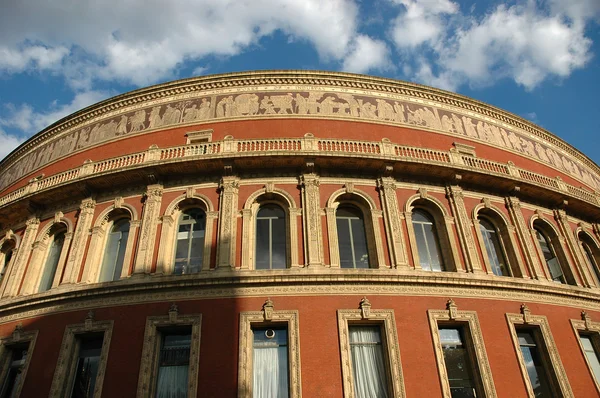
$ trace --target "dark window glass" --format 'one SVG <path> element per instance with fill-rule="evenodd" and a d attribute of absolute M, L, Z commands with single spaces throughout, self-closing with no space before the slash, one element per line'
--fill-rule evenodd
<path fill-rule="evenodd" d="M 258 327 L 252 328 L 253 334 L 253 394 L 254 398 L 272 397 L 285 398 L 289 396 L 288 344 L 288 335 L 286 327 Z"/>
<path fill-rule="evenodd" d="M 420 264 L 423 270 L 430 271 L 443 271 L 444 269 L 437 232 L 432 218 L 429 214 L 421 210 L 414 210 L 412 216 L 412 223 L 415 234 Z"/>
<path fill-rule="evenodd" d="M 76 371 L 71 396 L 73 398 L 84 398 L 93 397 L 98 371 L 103 341 L 103 334 L 95 334 L 88 336 L 82 336 L 78 337 L 79 347 L 79 351 L 77 359 Z"/>
<path fill-rule="evenodd" d="M 517 332 L 518 339 L 523 358 L 530 381 L 536 398 L 554 397 L 550 388 L 550 381 L 547 369 L 542 359 L 542 354 L 535 338 L 533 330 L 522 330 Z"/>
<path fill-rule="evenodd" d="M 338 241 L 340 261 L 341 268 L 369 268 L 369 262 L 364 220 L 361 211 L 353 207 L 347 206 L 342 206 L 336 210 L 336 221 L 338 233 Z"/>
<path fill-rule="evenodd" d="M 255 269 L 285 269 L 287 266 L 286 241 L 286 235 L 285 212 L 280 206 L 269 204 L 261 207 L 257 213 L 256 238 Z"/>
<path fill-rule="evenodd" d="M 156 395 L 157 398 L 183 398 L 187 397 L 188 378 L 191 340 L 191 330 L 188 328 L 162 333 L 160 353 L 159 354 L 159 367 L 158 371 Z"/>
<path fill-rule="evenodd" d="M 452 398 L 466 398 L 477 397 L 476 392 L 472 368 L 462 329 L 460 328 L 441 328 L 439 329 L 445 364 L 451 392 Z"/>
<path fill-rule="evenodd" d="M 14 248 L 13 250 L 9 250 L 5 252 L 4 261 L 2 268 L 0 272 L 0 281 L 2 280 L 4 276 L 7 271 L 14 252 Z"/>
<path fill-rule="evenodd" d="M 590 245 L 585 241 L 581 242 L 587 260 L 590 266 L 593 270 L 595 278 L 596 278 L 597 286 L 600 286 L 600 264 L 598 264 L 598 260 L 595 255 Z"/>
<path fill-rule="evenodd" d="M 100 278 L 100 282 L 119 280 L 122 272 L 125 253 L 129 233 L 130 223 L 128 219 L 123 219 L 115 222 L 112 227 L 107 238 L 106 246 L 105 250 Z"/>
<path fill-rule="evenodd" d="M 63 246 L 65 237 L 65 232 L 60 232 L 53 235 L 52 244 L 51 242 L 48 254 L 45 264 L 39 288 L 39 291 L 42 292 L 48 290 L 52 287 L 53 282 L 56 272 Z"/>
<path fill-rule="evenodd" d="M 355 398 L 383 398 L 388 397 L 388 388 L 387 373 L 381 335 L 381 330 L 379 326 L 355 326 L 349 326 L 349 337 L 353 374 Z"/>
<path fill-rule="evenodd" d="M 500 242 L 499 234 L 494 225 L 485 219 L 479 219 L 480 225 L 480 229 L 488 259 L 493 273 L 498 276 L 510 276 L 510 275 Z"/>
<path fill-rule="evenodd" d="M 535 229 L 537 239 L 543 253 L 545 261 L 553 281 L 561 283 L 567 283 L 564 275 L 559 261 L 557 257 L 553 247 L 551 241 L 544 233 L 537 229 Z"/>
<path fill-rule="evenodd" d="M 182 274 L 195 273 L 200 271 L 202 264 L 202 260 L 204 247 L 205 229 L 205 213 L 200 209 L 194 208 L 183 211 L 179 217 L 177 239 L 175 253 L 175 261 L 174 274 Z"/>
<path fill-rule="evenodd" d="M 16 398 L 17 390 L 23 381 L 23 374 L 22 372 L 27 358 L 29 345 L 30 344 L 26 343 L 6 347 L 8 364 L 8 369 L 0 388 L 0 398 Z"/>

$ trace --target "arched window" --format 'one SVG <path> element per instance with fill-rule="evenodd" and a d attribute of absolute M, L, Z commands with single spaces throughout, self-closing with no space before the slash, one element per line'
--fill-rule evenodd
<path fill-rule="evenodd" d="M 438 235 L 433 218 L 429 213 L 421 209 L 415 209 L 412 214 L 412 226 L 413 226 L 420 264 L 422 269 L 428 271 L 445 271 L 443 258 L 441 253 Z"/>
<path fill-rule="evenodd" d="M 479 226 L 489 264 L 494 275 L 501 276 L 511 276 L 510 270 L 502 245 L 499 231 L 493 223 L 485 218 L 479 217 Z"/>
<path fill-rule="evenodd" d="M 364 220 L 363 214 L 358 208 L 348 205 L 340 205 L 336 212 L 336 221 L 338 237 L 340 264 L 341 268 L 369 268 L 369 259 Z"/>
<path fill-rule="evenodd" d="M 576 283 L 572 274 L 569 269 L 565 258 L 562 258 L 563 255 L 560 248 L 560 243 L 557 236 L 551 228 L 545 226 L 543 222 L 537 220 L 534 223 L 534 228 L 536 239 L 542 254 L 551 278 L 555 282 L 575 285 Z"/>
<path fill-rule="evenodd" d="M 65 230 L 58 230 L 51 235 L 49 247 L 38 291 L 43 292 L 49 290 L 52 286 L 55 276 L 65 240 Z"/>
<path fill-rule="evenodd" d="M 14 254 L 15 250 L 15 246 L 14 241 L 9 240 L 5 242 L 0 250 L 0 258 L 2 258 L 2 261 L 0 265 L 1 269 L 0 270 L 0 282 L 4 277 L 4 276 L 7 271 Z"/>
<path fill-rule="evenodd" d="M 206 220 L 205 212 L 201 209 L 197 208 L 189 208 L 181 212 L 178 222 L 177 237 L 174 264 L 174 274 L 186 274 L 199 272 L 201 270 L 203 257 Z"/>
<path fill-rule="evenodd" d="M 130 226 L 130 220 L 125 218 L 114 221 L 106 240 L 106 243 L 102 266 L 99 281 L 102 282 L 119 280 L 121 276 L 122 272 Z"/>
<path fill-rule="evenodd" d="M 255 269 L 283 269 L 287 268 L 286 232 L 285 211 L 279 206 L 274 204 L 267 204 L 260 207 L 256 219 L 256 237 L 255 260 Z"/>
<path fill-rule="evenodd" d="M 587 261 L 590 267 L 592 268 L 594 276 L 596 280 L 596 286 L 600 287 L 600 250 L 593 240 L 584 232 L 580 232 L 578 235 L 580 243 L 582 247 Z"/>

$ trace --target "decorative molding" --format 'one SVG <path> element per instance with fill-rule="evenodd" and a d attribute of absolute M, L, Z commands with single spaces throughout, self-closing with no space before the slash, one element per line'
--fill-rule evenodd
<path fill-rule="evenodd" d="M 305 262 L 308 267 L 324 265 L 323 233 L 322 232 L 320 195 L 319 188 L 320 183 L 318 175 L 313 173 L 307 173 L 300 176 L 302 199 L 302 216 L 305 258 Z M 331 239 L 328 244 L 331 245 Z"/>
<path fill-rule="evenodd" d="M 239 178 L 234 176 L 225 176 L 221 178 L 220 193 L 220 204 L 219 208 L 221 212 L 221 216 L 219 220 L 219 230 L 217 252 L 217 268 L 235 268 L 235 254 L 237 238 L 237 222 L 238 206 Z"/>
<path fill-rule="evenodd" d="M 453 215 L 457 222 L 459 240 L 466 264 L 467 271 L 475 273 L 483 272 L 480 262 L 473 233 L 472 224 L 468 216 L 464 202 L 463 189 L 455 185 L 449 185 L 447 188 L 447 196 L 449 200 Z"/>
<path fill-rule="evenodd" d="M 134 274 L 149 274 L 151 271 L 158 225 L 159 221 L 160 210 L 163 192 L 163 186 L 160 184 L 153 184 L 147 186 L 141 222 L 140 234 L 139 234 L 137 251 L 135 259 Z"/>
<path fill-rule="evenodd" d="M 383 213 L 388 245 L 390 251 L 391 265 L 394 268 L 398 267 L 405 268 L 409 268 L 408 259 L 406 248 L 404 233 L 399 214 L 399 206 L 396 193 L 396 185 L 395 180 L 391 177 L 381 177 L 378 181 L 381 204 Z"/>

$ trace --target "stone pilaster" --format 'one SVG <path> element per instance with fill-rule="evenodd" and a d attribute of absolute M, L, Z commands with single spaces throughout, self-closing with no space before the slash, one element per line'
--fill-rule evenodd
<path fill-rule="evenodd" d="M 396 185 L 395 180 L 391 177 L 381 177 L 378 182 L 380 197 L 382 205 L 384 219 L 389 251 L 390 251 L 391 265 L 393 267 L 409 268 L 406 249 L 404 234 L 401 223 L 396 192 Z"/>
<path fill-rule="evenodd" d="M 569 223 L 568 217 L 565 211 L 557 208 L 554 212 L 554 216 L 558 224 L 560 230 L 565 239 L 567 246 L 568 247 L 582 281 L 583 286 L 588 287 L 594 287 L 593 278 L 587 265 L 587 262 L 582 252 L 579 244 L 575 239 L 575 237 Z"/>
<path fill-rule="evenodd" d="M 540 267 L 540 264 L 536 249 L 533 245 L 532 236 L 529 228 L 525 220 L 521 210 L 520 201 L 517 197 L 506 197 L 505 202 L 511 219 L 516 228 L 516 234 L 524 255 L 527 267 L 532 278 L 540 280 L 547 279 Z"/>
<path fill-rule="evenodd" d="M 96 204 L 92 198 L 88 198 L 83 200 L 80 206 L 80 210 L 73 238 L 70 254 L 67 260 L 63 279 L 61 284 L 76 283 L 79 275 L 82 264 L 84 254 L 90 232 Z"/>
<path fill-rule="evenodd" d="M 305 260 L 307 266 L 320 265 L 324 264 L 323 242 L 321 222 L 321 214 L 319 184 L 319 176 L 313 173 L 308 173 L 301 176 L 302 188 L 302 205 L 303 225 L 305 245 Z M 330 240 L 330 247 L 332 243 Z"/>
<path fill-rule="evenodd" d="M 465 258 L 467 272 L 472 272 L 476 273 L 483 272 L 480 262 L 473 233 L 473 227 L 469 216 L 468 216 L 464 202 L 464 195 L 462 190 L 459 186 L 451 185 L 446 187 L 447 196 L 451 206 L 452 212 L 456 221 L 460 245 Z"/>
<path fill-rule="evenodd" d="M 336 218 L 335 215 L 336 209 L 327 207 L 325 209 L 327 224 L 328 240 L 330 260 L 330 267 L 335 268 L 340 268 L 339 246 L 337 232 Z"/>
<path fill-rule="evenodd" d="M 217 268 L 222 268 L 226 267 L 235 268 L 235 262 L 236 238 L 237 227 L 238 205 L 239 178 L 234 176 L 226 176 L 222 178 L 220 186 L 220 205 L 221 217 L 219 225 L 219 230 L 217 258 Z"/>
<path fill-rule="evenodd" d="M 8 278 L 2 297 L 11 297 L 17 295 L 26 267 L 32 251 L 32 246 L 38 231 L 40 221 L 37 217 L 33 217 L 27 220 L 24 234 L 11 269 L 5 274 L 5 278 Z"/>
<path fill-rule="evenodd" d="M 141 225 L 141 230 L 133 274 L 148 274 L 151 272 L 153 256 L 154 252 L 162 198 L 163 190 L 163 186 L 159 184 L 148 185 L 146 195 L 146 199 L 144 203 Z"/>

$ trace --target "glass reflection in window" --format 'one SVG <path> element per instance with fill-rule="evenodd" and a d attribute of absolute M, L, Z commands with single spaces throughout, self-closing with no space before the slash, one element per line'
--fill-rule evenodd
<path fill-rule="evenodd" d="M 29 343 L 21 343 L 5 347 L 7 360 L 7 363 L 1 365 L 4 369 L 8 368 L 0 386 L 0 398 L 11 398 L 16 397 L 17 392 L 23 381 L 23 372 L 28 353 Z"/>
<path fill-rule="evenodd" d="M 555 396 L 551 393 L 549 376 L 542 357 L 542 354 L 535 338 L 533 330 L 523 330 L 517 331 L 517 335 L 520 348 L 526 368 L 534 393 L 535 397 L 552 397 Z"/>
<path fill-rule="evenodd" d="M 87 398 L 93 396 L 98 372 L 103 341 L 103 334 L 95 334 L 88 336 L 82 336 L 78 337 L 79 349 L 75 371 L 75 376 L 70 397 L 73 398 Z"/>
<path fill-rule="evenodd" d="M 204 211 L 197 208 L 183 210 L 179 218 L 175 256 L 174 274 L 186 274 L 199 272 L 201 268 L 203 256 L 206 220 Z"/>
<path fill-rule="evenodd" d="M 107 239 L 105 251 L 103 259 L 102 269 L 99 281 L 102 282 L 119 280 L 121 276 L 127 243 L 130 226 L 130 223 L 128 219 L 122 219 L 114 222 L 111 228 Z"/>
<path fill-rule="evenodd" d="M 285 398 L 289 396 L 289 377 L 288 354 L 288 335 L 286 327 L 253 327 L 253 396 L 256 398 Z"/>
<path fill-rule="evenodd" d="M 600 383 L 600 356 L 597 351 L 597 347 L 593 343 L 592 336 L 583 334 L 580 334 L 579 336 L 587 359 L 597 383 Z"/>
<path fill-rule="evenodd" d="M 590 266 L 593 270 L 593 274 L 596 280 L 596 286 L 600 286 L 600 265 L 597 260 L 598 260 L 594 254 L 591 246 L 585 241 L 581 241 L 582 246 L 587 260 Z"/>
<path fill-rule="evenodd" d="M 285 269 L 287 266 L 286 243 L 286 235 L 285 212 L 281 207 L 273 204 L 269 204 L 261 206 L 257 214 L 256 229 L 256 241 L 255 264 L 255 269 Z"/>
<path fill-rule="evenodd" d="M 561 267 L 558 259 L 555 253 L 554 249 L 550 240 L 544 233 L 537 229 L 535 229 L 536 237 L 539 244 L 541 248 L 545 261 L 553 281 L 561 283 L 567 283 Z"/>
<path fill-rule="evenodd" d="M 180 330 L 170 331 L 162 333 L 161 345 L 159 357 L 156 398 L 183 398 L 187 397 L 190 352 L 191 342 L 191 331 L 188 327 Z"/>
<path fill-rule="evenodd" d="M 56 232 L 53 236 L 46 260 L 39 288 L 39 292 L 43 292 L 49 290 L 52 286 L 57 269 L 65 238 L 65 232 Z"/>
<path fill-rule="evenodd" d="M 476 392 L 471 364 L 471 360 L 466 346 L 462 328 L 455 328 L 450 327 L 439 329 L 440 337 L 449 384 L 452 398 L 467 398 L 476 397 Z"/>
<path fill-rule="evenodd" d="M 336 220 L 338 236 L 338 241 L 340 261 L 341 268 L 369 268 L 369 263 L 368 252 L 363 215 L 359 209 L 351 206 L 340 206 L 336 212 Z"/>
<path fill-rule="evenodd" d="M 503 252 L 498 232 L 494 225 L 486 219 L 481 218 L 479 219 L 480 229 L 488 259 L 493 273 L 498 276 L 511 276 L 506 265 L 506 261 Z"/>
<path fill-rule="evenodd" d="M 432 217 L 424 211 L 418 209 L 413 211 L 412 218 L 412 223 L 415 235 L 421 268 L 427 271 L 444 271 L 444 265 L 442 259 L 437 232 Z"/>

